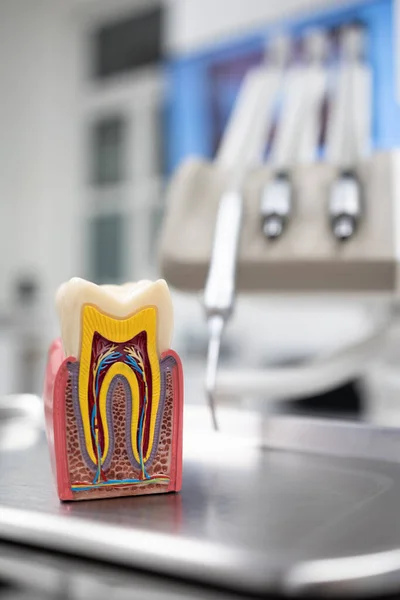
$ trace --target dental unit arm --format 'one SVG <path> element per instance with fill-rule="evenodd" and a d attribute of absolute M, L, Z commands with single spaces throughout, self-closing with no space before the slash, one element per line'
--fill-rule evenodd
<path fill-rule="evenodd" d="M 219 394 L 234 396 L 268 394 L 275 399 L 301 396 L 318 393 L 361 373 L 385 336 L 391 319 L 387 304 L 380 303 L 378 312 L 372 319 L 368 308 L 365 339 L 355 343 L 350 341 L 339 352 L 319 357 L 310 363 L 291 369 L 258 368 L 220 369 L 216 378 L 220 341 L 224 326 L 233 310 L 236 289 L 247 293 L 314 294 L 337 294 L 352 298 L 385 298 L 390 306 L 400 287 L 399 253 L 400 219 L 397 200 L 398 195 L 400 154 L 394 151 L 377 152 L 368 156 L 369 101 L 357 112 L 361 94 L 368 94 L 369 66 L 359 60 L 359 52 L 350 69 L 359 85 L 352 86 L 351 111 L 357 121 L 349 136 L 343 136 L 347 127 L 340 119 L 347 119 L 346 111 L 338 110 L 344 78 L 349 78 L 344 54 L 335 73 L 335 89 L 330 98 L 326 161 L 311 161 L 317 157 L 315 115 L 324 96 L 321 64 L 313 63 L 315 87 L 308 117 L 302 114 L 303 128 L 297 147 L 291 150 L 288 172 L 293 201 L 293 211 L 290 222 L 278 239 L 267 241 L 262 228 L 262 197 L 267 187 L 276 177 L 276 165 L 267 163 L 250 167 L 232 185 L 232 170 L 203 159 L 188 159 L 177 171 L 168 190 L 167 210 L 161 244 L 161 265 L 163 276 L 175 287 L 186 292 L 196 293 L 205 289 L 204 302 L 211 332 L 208 362 L 207 391 L 215 425 L 215 399 Z M 331 224 L 332 191 L 342 172 L 344 163 L 330 157 L 344 157 L 343 144 L 356 145 L 358 149 L 351 151 L 352 176 L 361 185 L 365 217 L 347 243 L 339 243 Z M 336 132 L 336 147 L 329 132 Z M 244 147 L 251 141 L 243 135 Z"/>
<path fill-rule="evenodd" d="M 233 178 L 232 188 L 223 194 L 218 209 L 211 257 L 204 298 L 209 330 L 209 340 L 206 377 L 206 387 L 214 428 L 218 428 L 215 411 L 214 395 L 221 339 L 224 327 L 233 310 L 235 295 L 237 258 L 242 220 L 242 198 L 241 185 L 249 169 L 261 162 L 267 137 L 272 124 L 273 112 L 282 85 L 283 71 L 289 55 L 289 43 L 285 38 L 278 38 L 275 43 L 276 68 L 269 70 L 262 66 L 250 72 L 241 89 L 239 99 L 216 160 L 217 165 L 230 168 Z M 315 30 L 307 40 L 307 51 L 310 64 L 307 69 L 296 67 L 290 69 L 283 83 L 283 106 L 280 124 L 271 153 L 276 175 L 262 193 L 261 211 L 264 218 L 263 229 L 266 237 L 275 239 L 281 235 L 292 208 L 292 192 L 289 173 L 296 156 L 300 154 L 303 161 L 315 159 L 318 129 L 316 124 L 319 106 L 326 90 L 327 76 L 322 64 L 326 54 L 327 44 L 325 34 Z"/>

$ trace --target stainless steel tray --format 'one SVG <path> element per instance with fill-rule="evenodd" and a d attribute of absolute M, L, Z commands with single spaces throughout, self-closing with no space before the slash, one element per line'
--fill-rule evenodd
<path fill-rule="evenodd" d="M 400 590 L 400 431 L 376 428 L 365 425 L 287 417 L 270 417 L 264 432 L 265 449 L 255 442 L 233 436 L 216 434 L 198 418 L 200 409 L 188 407 L 186 414 L 183 491 L 178 494 L 61 504 L 57 499 L 52 481 L 47 450 L 43 434 L 29 447 L 0 451 L 0 540 L 96 560 L 146 573 L 154 573 L 201 586 L 205 585 L 245 595 L 275 593 L 286 595 L 367 596 Z M 237 418 L 244 427 L 245 415 L 237 412 Z"/>

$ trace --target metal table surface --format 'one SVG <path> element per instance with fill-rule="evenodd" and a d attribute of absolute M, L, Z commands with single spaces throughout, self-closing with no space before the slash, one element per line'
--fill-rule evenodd
<path fill-rule="evenodd" d="M 271 417 L 264 433 L 269 447 L 261 449 L 258 443 L 228 435 L 217 434 L 202 426 L 192 414 L 192 424 L 185 431 L 183 491 L 179 494 L 68 503 L 58 502 L 52 480 L 46 444 L 42 432 L 30 447 L 0 452 L 0 539 L 77 556 L 86 557 L 151 573 L 156 573 L 180 580 L 245 594 L 279 593 L 284 595 L 323 594 L 327 596 L 371 595 L 400 589 L 400 462 L 400 432 L 359 425 L 285 417 Z"/>

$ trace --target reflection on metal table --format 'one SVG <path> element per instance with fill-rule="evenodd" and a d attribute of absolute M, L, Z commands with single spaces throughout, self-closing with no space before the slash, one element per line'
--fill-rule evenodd
<path fill-rule="evenodd" d="M 286 417 L 270 417 L 263 432 L 269 448 L 260 449 L 259 440 L 253 435 L 259 425 L 256 416 L 232 411 L 233 419 L 244 430 L 254 428 L 249 438 L 212 432 L 205 408 L 188 406 L 186 413 L 186 428 L 184 450 L 184 481 L 182 494 L 127 498 L 63 504 L 58 501 L 53 484 L 44 436 L 40 432 L 30 447 L 0 449 L 0 540 L 22 544 L 26 547 L 56 551 L 67 557 L 72 555 L 126 568 L 133 572 L 168 576 L 169 580 L 232 593 L 263 595 L 270 593 L 297 594 L 321 593 L 334 596 L 380 593 L 400 589 L 400 521 L 397 514 L 400 501 L 400 431 L 379 429 L 364 425 Z"/>

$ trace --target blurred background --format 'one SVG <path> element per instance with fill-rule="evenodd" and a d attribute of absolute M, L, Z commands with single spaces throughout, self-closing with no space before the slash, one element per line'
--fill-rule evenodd
<path fill-rule="evenodd" d="M 53 299 L 58 285 L 76 275 L 101 283 L 159 277 L 158 242 L 166 206 L 166 186 L 175 169 L 191 154 L 213 159 L 245 73 L 266 58 L 272 37 L 282 32 L 291 38 L 290 63 L 301 63 L 304 52 L 304 34 L 315 27 L 323 29 L 330 42 L 328 62 L 337 63 L 337 37 L 341 27 L 358 23 L 365 33 L 365 60 L 372 74 L 371 113 L 370 142 L 374 151 L 394 148 L 400 140 L 399 73 L 397 50 L 398 2 L 390 0 L 356 2 L 320 0 L 247 1 L 205 0 L 168 0 L 164 1 L 116 0 L 111 3 L 100 0 L 0 0 L 0 79 L 1 83 L 0 138 L 0 283 L 0 393 L 41 391 L 47 345 L 59 332 Z M 257 366 L 297 364 L 325 350 L 338 347 L 360 337 L 372 318 L 363 304 L 319 294 L 299 297 L 286 296 L 240 296 L 235 317 L 223 342 L 222 361 Z M 207 332 L 199 294 L 189 294 L 175 289 L 176 329 L 174 345 L 186 360 L 188 372 L 201 383 L 207 343 Z M 323 152 L 329 106 L 325 102 L 321 114 L 321 148 Z M 204 402 L 202 393 L 192 392 L 187 401 Z M 242 332 L 252 329 L 251 339 Z M 378 395 L 383 384 L 379 376 Z"/>

